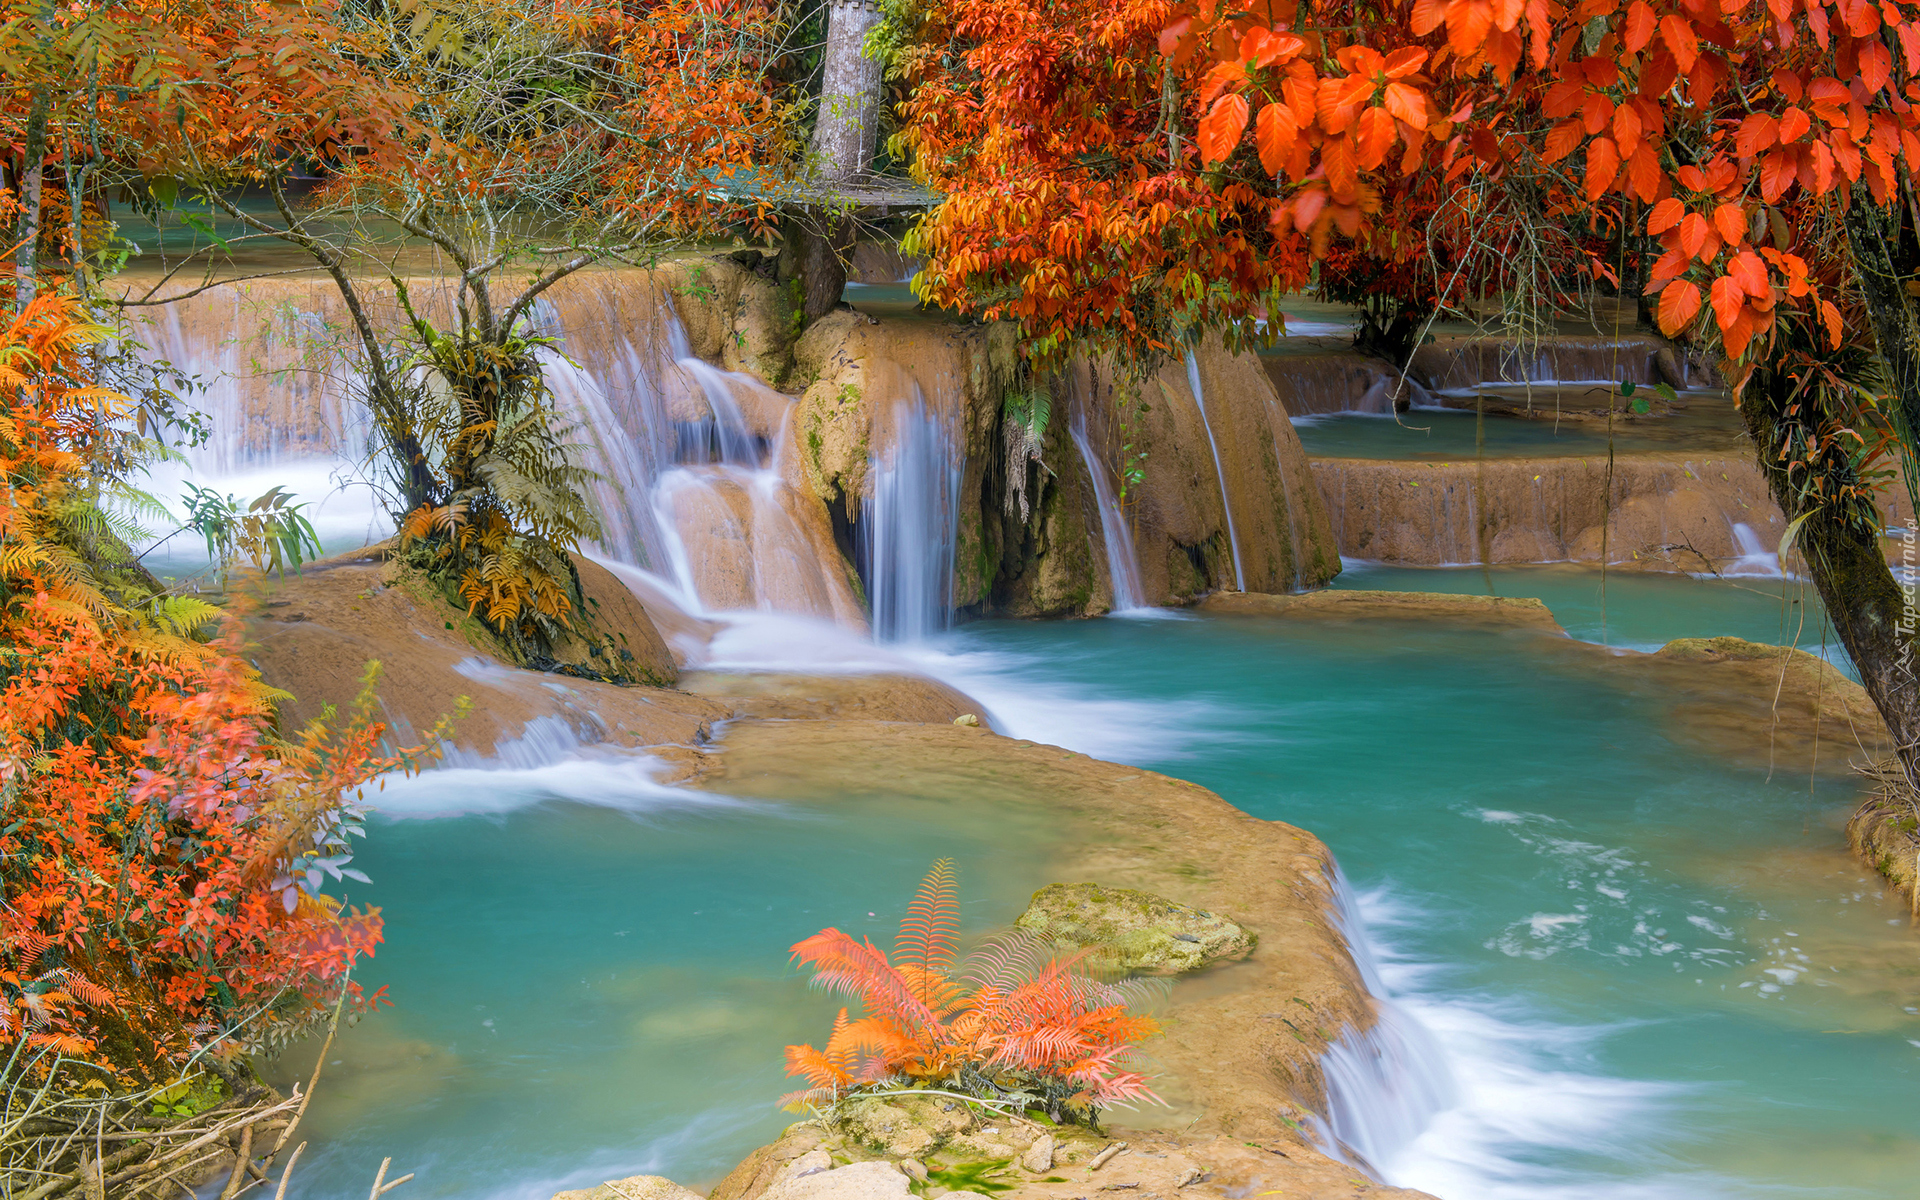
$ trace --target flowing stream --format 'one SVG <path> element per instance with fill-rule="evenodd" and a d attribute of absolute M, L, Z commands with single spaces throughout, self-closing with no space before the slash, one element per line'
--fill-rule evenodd
<path fill-rule="evenodd" d="M 1656 692 L 1543 651 L 1529 635 L 1421 624 L 1322 623 L 1198 617 L 1155 622 L 981 623 L 892 651 L 795 617 L 747 619 L 718 658 L 785 668 L 914 665 L 971 692 L 1007 732 L 1195 779 L 1251 812 L 1312 828 L 1340 854 L 1376 988 L 1394 999 L 1387 1023 L 1328 1056 L 1335 1097 L 1325 1132 L 1351 1160 L 1444 1198 L 1902 1196 L 1920 1168 L 1920 1118 L 1898 1102 L 1920 1076 L 1920 966 L 1904 914 L 1843 851 L 1836 825 L 1857 793 L 1851 783 L 1760 771 L 1681 738 Z M 785 966 L 785 946 L 827 923 L 883 937 L 928 859 L 951 853 L 966 871 L 969 924 L 986 929 L 1017 914 L 1050 835 L 986 804 L 903 802 L 877 777 L 870 794 L 737 799 L 652 785 L 643 758 L 607 756 L 507 771 L 440 772 L 389 792 L 363 859 L 391 923 L 389 942 L 362 975 L 397 1003 L 344 1036 L 314 1110 L 306 1198 L 353 1196 L 383 1154 L 419 1170 L 418 1197 L 544 1199 L 556 1189 L 644 1171 L 708 1183 L 782 1126 L 780 1046 L 823 1036 L 832 1007 Z M 1611 633 L 1628 643 L 1707 632 L 1769 636 L 1782 616 L 1723 602 L 1754 594 L 1707 583 L 1629 577 L 1612 581 Z M 1540 578 L 1492 572 L 1504 595 Z"/>

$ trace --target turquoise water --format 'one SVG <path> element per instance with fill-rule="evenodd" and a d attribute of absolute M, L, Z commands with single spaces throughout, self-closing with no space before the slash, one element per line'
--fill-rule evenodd
<path fill-rule="evenodd" d="M 1614 571 L 1605 576 L 1586 566 L 1558 564 L 1481 567 L 1408 568 L 1349 560 L 1331 586 L 1336 590 L 1419 591 L 1540 598 L 1572 637 L 1616 647 L 1651 651 L 1678 637 L 1735 636 L 1758 642 L 1797 646 L 1850 668 L 1827 621 L 1818 594 L 1810 583 L 1790 578 L 1706 578 L 1678 574 Z"/>
<path fill-rule="evenodd" d="M 1858 791 L 1849 780 L 1766 773 L 1687 742 L 1662 695 L 1524 634 L 1426 625 L 1190 617 L 1181 621 L 980 622 L 901 656 L 974 694 L 1004 731 L 1197 780 L 1250 812 L 1311 828 L 1340 855 L 1398 1003 L 1437 1034 L 1446 1061 L 1409 1068 L 1450 1073 L 1460 1101 L 1378 1162 L 1388 1178 L 1452 1200 L 1911 1195 L 1920 1171 L 1920 952 L 1903 914 L 1844 853 L 1838 827 Z M 361 1196 L 382 1155 L 420 1174 L 407 1193 L 420 1198 L 545 1200 L 555 1190 L 642 1171 L 707 1184 L 780 1128 L 781 1046 L 823 1036 L 832 1006 L 787 967 L 787 946 L 826 923 L 888 937 L 914 881 L 937 854 L 960 859 L 975 929 L 1010 920 L 1040 870 L 1037 833 L 989 810 L 874 795 L 748 802 L 657 787 L 633 760 L 606 759 L 519 772 L 447 772 L 389 794 L 361 861 L 376 883 L 356 898 L 386 906 L 390 940 L 362 975 L 396 1002 L 343 1037 L 314 1105 L 299 1198 Z M 1618 576 L 1609 584 L 1608 625 L 1637 640 L 1726 633 L 1764 635 L 1763 597 L 1697 581 Z M 1581 627 L 1579 575 L 1494 571 L 1498 590 L 1550 592 L 1569 627 Z"/>
<path fill-rule="evenodd" d="M 1903 913 L 1845 854 L 1839 826 L 1858 793 L 1851 781 L 1775 777 L 1677 741 L 1660 696 L 1575 667 L 1521 635 L 1416 625 L 1219 618 L 1183 621 L 973 625 L 955 639 L 972 661 L 974 691 L 1071 742 L 1072 714 L 1044 701 L 1083 693 L 1136 702 L 1141 718 L 1185 727 L 1178 749 L 1115 755 L 1205 784 L 1249 812 L 1309 827 L 1332 845 L 1357 889 L 1393 989 L 1444 1045 L 1463 1103 L 1381 1165 L 1390 1180 L 1455 1200 L 1509 1197 L 1910 1196 L 1919 1177 L 1920 957 Z"/>
<path fill-rule="evenodd" d="M 348 1031 L 336 1042 L 302 1133 L 311 1139 L 290 1196 L 363 1198 L 382 1156 L 417 1174 L 408 1196 L 544 1200 L 556 1190 L 642 1172 L 663 1171 L 689 1183 L 713 1181 L 795 1119 L 772 1103 L 796 1085 L 783 1074 L 783 1046 L 825 1039 L 836 1007 L 788 965 L 788 947 L 829 924 L 889 945 L 912 890 L 936 856 L 962 859 L 964 917 L 976 930 L 1003 925 L 1022 909 L 1033 859 L 995 844 L 1011 826 L 987 814 L 877 798 L 802 803 L 746 802 L 652 786 L 640 760 L 614 758 L 520 772 L 445 772 L 381 794 L 383 812 L 356 862 L 375 880 L 351 899 L 383 906 L 388 940 L 358 976 L 368 988 L 386 987 L 394 1004 Z M 314 1059 L 312 1046 L 278 1064 L 277 1082 L 304 1081 Z"/>
<path fill-rule="evenodd" d="M 1483 455 L 1488 458 L 1605 456 L 1610 439 L 1604 423 L 1488 415 L 1481 429 L 1475 412 L 1422 407 L 1396 416 L 1355 413 L 1338 413 L 1294 418 L 1294 424 L 1309 457 L 1423 461 L 1457 461 Z M 1610 435 L 1614 453 L 1677 452 L 1726 453 L 1742 445 L 1738 415 L 1724 396 L 1702 396 L 1690 409 L 1665 417 L 1620 420 Z"/>

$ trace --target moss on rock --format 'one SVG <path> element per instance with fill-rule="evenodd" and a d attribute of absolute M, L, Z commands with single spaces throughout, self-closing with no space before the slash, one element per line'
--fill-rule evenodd
<path fill-rule="evenodd" d="M 1047 941 L 1087 948 L 1087 964 L 1097 970 L 1168 975 L 1194 971 L 1221 959 L 1244 957 L 1254 947 L 1255 935 L 1230 919 L 1135 889 L 1106 887 L 1093 883 L 1051 884 L 1037 892 L 1015 925 Z"/>

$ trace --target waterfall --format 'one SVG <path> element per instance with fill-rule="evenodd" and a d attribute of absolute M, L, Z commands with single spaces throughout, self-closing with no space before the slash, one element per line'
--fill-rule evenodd
<path fill-rule="evenodd" d="M 684 329 L 665 297 L 658 297 L 644 327 L 614 320 L 589 323 L 590 314 L 564 314 L 554 306 L 541 309 L 541 325 L 553 336 L 581 342 L 570 348 L 579 365 L 553 353 L 544 362 L 559 409 L 578 423 L 586 438 L 589 466 L 602 477 L 588 488 L 605 530 L 595 556 L 643 570 L 688 613 L 753 610 L 811 615 L 858 627 L 864 623 L 821 513 L 812 512 L 798 489 L 799 471 L 786 446 L 793 401 L 748 375 L 725 371 L 691 354 Z"/>
<path fill-rule="evenodd" d="M 1365 1030 L 1348 1029 L 1323 1055 L 1321 1063 L 1326 1083 L 1327 1111 L 1320 1133 L 1328 1153 L 1378 1174 L 1387 1162 L 1416 1139 L 1438 1115 L 1458 1102 L 1459 1089 L 1447 1057 L 1436 1038 L 1417 1018 L 1394 1003 L 1383 982 L 1351 889 L 1337 869 L 1333 879 L 1336 925 L 1345 938 L 1367 991 L 1375 998 L 1376 1024 Z"/>
<path fill-rule="evenodd" d="M 1070 426 L 1071 437 L 1082 459 L 1093 487 L 1100 520 L 1115 612 L 1124 612 L 1147 608 L 1136 551 L 1129 528 L 1108 480 L 1104 465 L 1092 451 L 1086 432 L 1084 412 L 1075 410 Z"/>
<path fill-rule="evenodd" d="M 1245 592 L 1241 554 L 1235 526 L 1227 482 L 1217 444 L 1208 419 L 1197 361 L 1190 349 L 1186 356 L 1187 375 L 1209 444 L 1219 480 L 1235 575 L 1235 590 Z"/>
<path fill-rule="evenodd" d="M 875 636 L 885 640 L 916 640 L 948 628 L 951 619 L 953 574 L 962 463 L 947 421 L 929 412 L 921 389 L 915 383 L 912 400 L 895 403 L 891 446 L 871 459 L 872 493 L 857 527 L 865 566 Z"/>
<path fill-rule="evenodd" d="M 1721 574 L 1730 576 L 1753 576 L 1769 578 L 1783 578 L 1783 568 L 1778 554 L 1766 550 L 1757 533 L 1745 522 L 1731 522 L 1731 533 L 1739 555 Z"/>

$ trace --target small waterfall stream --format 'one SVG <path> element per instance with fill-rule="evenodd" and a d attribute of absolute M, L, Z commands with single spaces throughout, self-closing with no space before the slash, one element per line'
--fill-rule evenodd
<path fill-rule="evenodd" d="M 1347 1030 L 1320 1060 L 1326 1078 L 1327 1108 L 1325 1127 L 1318 1130 L 1329 1152 L 1379 1175 L 1392 1157 L 1419 1137 L 1437 1115 L 1454 1104 L 1459 1094 L 1454 1073 L 1437 1039 L 1420 1021 L 1393 1001 L 1380 974 L 1353 891 L 1343 875 L 1336 873 L 1333 883 L 1338 923 L 1367 990 L 1375 998 L 1377 1023 L 1365 1030 Z"/>
<path fill-rule="evenodd" d="M 1190 349 L 1186 356 L 1186 367 L 1189 382 L 1208 440 L 1220 485 L 1235 574 L 1235 590 L 1245 592 L 1245 585 L 1240 548 L 1229 491 L 1219 449 L 1208 418 L 1197 361 Z"/>
<path fill-rule="evenodd" d="M 911 401 L 897 401 L 892 412 L 893 443 L 872 458 L 872 493 L 858 526 L 875 636 L 884 640 L 912 642 L 942 631 L 951 626 L 953 573 L 962 464 L 949 423 L 930 411 L 917 383 Z"/>
<path fill-rule="evenodd" d="M 1114 609 L 1117 613 L 1147 609 L 1137 554 L 1129 527 L 1108 479 L 1104 462 L 1094 454 L 1087 435 L 1084 412 L 1076 408 L 1070 426 L 1070 435 L 1088 473 L 1095 495 L 1109 570 Z"/>

